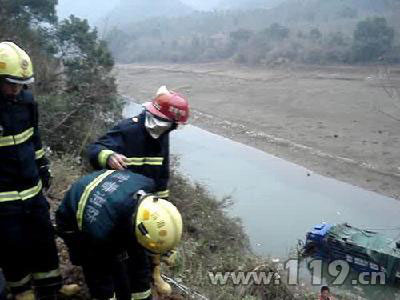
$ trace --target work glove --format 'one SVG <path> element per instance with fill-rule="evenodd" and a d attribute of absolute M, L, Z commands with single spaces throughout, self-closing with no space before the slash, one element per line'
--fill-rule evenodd
<path fill-rule="evenodd" d="M 43 186 L 44 189 L 47 190 L 50 188 L 52 180 L 52 178 L 50 170 L 48 166 L 41 166 L 39 170 L 39 175 L 41 179 Z"/>

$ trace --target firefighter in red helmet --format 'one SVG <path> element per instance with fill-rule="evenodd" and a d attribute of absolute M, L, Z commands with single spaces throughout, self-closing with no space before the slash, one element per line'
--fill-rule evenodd
<path fill-rule="evenodd" d="M 164 85 L 158 89 L 157 94 L 153 101 L 144 104 L 145 110 L 135 117 L 126 119 L 120 122 L 106 134 L 89 146 L 89 157 L 91 165 L 96 169 L 113 169 L 117 170 L 128 169 L 135 173 L 141 174 L 154 180 L 156 185 L 157 196 L 164 198 L 169 197 L 169 192 L 167 187 L 169 176 L 169 134 L 172 130 L 176 129 L 179 124 L 186 124 L 189 117 L 189 106 L 187 100 L 179 94 L 169 91 Z"/>

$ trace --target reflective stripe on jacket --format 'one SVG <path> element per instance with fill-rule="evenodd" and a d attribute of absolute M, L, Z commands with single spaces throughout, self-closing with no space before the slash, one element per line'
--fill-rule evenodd
<path fill-rule="evenodd" d="M 19 198 L 24 198 L 26 193 L 31 189 L 36 189 L 39 184 L 39 178 L 38 167 L 49 164 L 44 155 L 38 128 L 38 112 L 37 105 L 34 101 L 32 94 L 28 90 L 23 90 L 17 97 L 16 102 L 4 99 L 0 94 L 0 193 L 14 194 L 17 192 L 23 195 Z"/>

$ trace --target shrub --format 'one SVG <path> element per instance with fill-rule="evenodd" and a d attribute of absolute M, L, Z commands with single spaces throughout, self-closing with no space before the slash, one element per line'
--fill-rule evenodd
<path fill-rule="evenodd" d="M 385 18 L 379 17 L 374 18 L 368 18 L 364 21 L 360 21 L 357 25 L 357 27 L 354 32 L 354 38 L 352 50 L 353 52 L 354 60 L 363 62 L 374 61 L 378 60 L 384 54 L 391 49 L 394 37 L 394 29 L 388 26 Z"/>

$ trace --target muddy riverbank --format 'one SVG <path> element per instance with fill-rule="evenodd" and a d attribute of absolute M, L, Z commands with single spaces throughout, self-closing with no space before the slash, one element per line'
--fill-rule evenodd
<path fill-rule="evenodd" d="M 394 118 L 400 118 L 399 98 L 391 97 L 383 87 L 385 83 L 383 68 L 374 66 L 368 67 L 282 67 L 275 69 L 238 67 L 226 64 L 176 65 L 117 65 L 116 72 L 120 93 L 136 98 L 143 102 L 150 99 L 158 86 L 164 84 L 188 96 L 193 109 L 191 123 L 202 128 L 254 147 L 296 163 L 320 174 L 335 178 L 400 200 L 400 122 Z M 398 87 L 399 77 L 398 69 L 393 69 L 391 79 Z"/>

